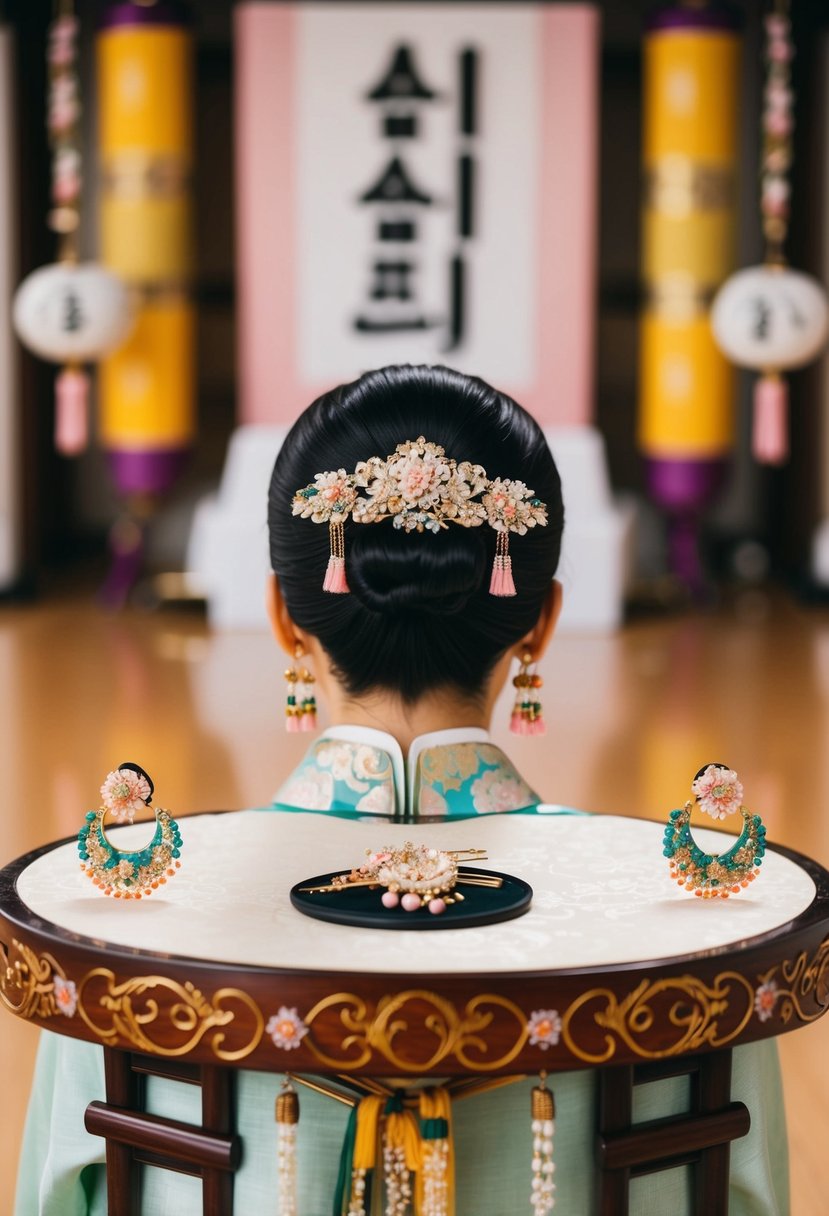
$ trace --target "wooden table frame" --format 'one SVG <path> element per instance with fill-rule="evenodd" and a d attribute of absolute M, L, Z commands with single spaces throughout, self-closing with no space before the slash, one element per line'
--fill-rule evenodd
<path fill-rule="evenodd" d="M 266 1071 L 349 1076 L 503 1076 L 598 1068 L 596 1211 L 603 1216 L 626 1216 L 631 1177 L 685 1163 L 693 1165 L 697 1216 L 727 1212 L 729 1145 L 749 1130 L 751 1113 L 730 1098 L 731 1048 L 789 1031 L 817 1020 L 829 1007 L 829 873 L 795 851 L 777 848 L 815 881 L 816 896 L 809 908 L 780 928 L 736 944 L 675 958 L 612 966 L 510 973 L 443 975 L 292 971 L 227 964 L 156 954 L 93 941 L 41 920 L 22 903 L 15 888 L 19 873 L 53 845 L 28 854 L 0 871 L 0 1002 L 12 1012 L 52 1031 L 99 1043 L 105 1048 L 106 1101 L 89 1104 L 86 1129 L 106 1137 L 110 1211 L 116 1216 L 137 1213 L 141 1163 L 176 1169 L 202 1177 L 205 1216 L 231 1216 L 233 1177 L 243 1150 L 234 1128 L 233 1070 L 238 1066 Z M 202 1124 L 192 1127 L 143 1113 L 143 1078 L 151 1073 L 202 1086 Z M 691 1109 L 682 1115 L 639 1126 L 632 1122 L 633 1086 L 684 1072 L 691 1075 Z M 266 1032 L 268 1018 L 282 1006 L 297 1010 L 304 1033 L 295 1050 L 280 1050 Z M 546 1047 L 532 1036 L 533 1013 L 555 1009 L 561 1021 L 560 1036 Z"/>

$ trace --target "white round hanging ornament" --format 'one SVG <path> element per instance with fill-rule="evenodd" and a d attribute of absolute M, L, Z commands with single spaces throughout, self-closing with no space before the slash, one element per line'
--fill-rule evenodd
<path fill-rule="evenodd" d="M 41 267 L 30 274 L 19 287 L 14 298 L 13 318 L 16 331 L 23 344 L 40 358 L 67 365 L 56 380 L 56 444 L 64 454 L 75 454 L 85 446 L 88 390 L 88 378 L 79 365 L 86 362 L 96 361 L 118 347 L 128 335 L 133 322 L 133 312 L 128 287 L 115 275 L 96 263 L 76 263 L 67 261 Z"/>
<path fill-rule="evenodd" d="M 762 120 L 763 145 L 761 154 L 760 209 L 766 247 L 765 264 L 740 271 L 727 280 L 715 298 L 711 314 L 713 335 L 726 356 L 739 366 L 760 371 L 754 390 L 753 450 L 757 459 L 765 463 L 782 464 L 788 453 L 788 386 L 781 373 L 807 364 L 819 354 L 829 337 L 829 306 L 823 286 L 812 277 L 787 268 L 784 245 L 788 229 L 790 190 L 788 174 L 793 158 L 794 96 L 791 88 L 790 67 L 794 53 L 787 0 L 774 0 L 774 9 L 765 18 L 767 75 Z"/>
<path fill-rule="evenodd" d="M 715 298 L 711 314 L 711 324 L 716 341 L 728 358 L 738 365 L 762 373 L 754 386 L 753 451 L 759 462 L 781 464 L 788 454 L 788 386 L 781 373 L 807 364 L 819 354 L 829 337 L 829 303 L 823 287 L 812 277 L 783 265 L 769 264 L 742 270 L 727 280 Z"/>
<path fill-rule="evenodd" d="M 741 270 L 726 281 L 715 300 L 710 317 L 715 337 L 723 352 L 738 366 L 763 371 L 793 369 L 808 363 L 820 352 L 829 335 L 829 306 L 824 289 L 813 277 L 783 266 L 763 265 Z"/>
<path fill-rule="evenodd" d="M 127 337 L 132 321 L 129 293 L 123 282 L 114 274 L 97 264 L 61 262 L 39 268 L 29 275 L 18 288 L 14 301 L 13 317 L 16 330 L 22 342 L 39 357 L 57 363 L 94 361 L 117 347 Z"/>
<path fill-rule="evenodd" d="M 59 262 L 39 268 L 27 276 L 16 292 L 13 308 L 13 323 L 22 343 L 40 358 L 64 365 L 56 380 L 55 443 L 64 455 L 75 455 L 86 446 L 89 381 L 80 364 L 99 359 L 119 346 L 128 335 L 133 319 L 129 291 L 117 276 L 95 263 L 79 263 L 80 206 L 82 191 L 81 100 L 77 47 L 79 27 L 72 0 L 61 0 L 48 31 L 47 50 L 48 88 L 47 127 L 52 155 L 51 202 L 48 225 L 59 237 Z"/>

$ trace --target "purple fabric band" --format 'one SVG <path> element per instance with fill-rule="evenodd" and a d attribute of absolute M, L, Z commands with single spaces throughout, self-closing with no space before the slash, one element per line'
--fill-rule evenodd
<path fill-rule="evenodd" d="M 131 3 L 127 0 L 106 6 L 101 16 L 98 29 L 135 26 L 190 26 L 190 12 L 186 5 L 175 0 L 162 0 L 152 5 L 142 5 Z"/>
<path fill-rule="evenodd" d="M 138 494 L 163 494 L 176 482 L 189 454 L 186 448 L 149 450 L 108 450 L 107 460 L 112 478 L 119 493 L 123 495 Z"/>
<path fill-rule="evenodd" d="M 725 459 L 693 460 L 676 460 L 647 458 L 645 462 L 645 477 L 649 495 L 656 504 L 671 513 L 696 513 L 705 508 L 718 493 L 724 482 L 729 463 Z"/>
<path fill-rule="evenodd" d="M 667 8 L 657 8 L 647 16 L 645 26 L 647 33 L 662 30 L 736 31 L 742 28 L 743 20 L 740 10 L 730 3 L 715 3 L 701 8 L 694 7 L 674 6 Z"/>

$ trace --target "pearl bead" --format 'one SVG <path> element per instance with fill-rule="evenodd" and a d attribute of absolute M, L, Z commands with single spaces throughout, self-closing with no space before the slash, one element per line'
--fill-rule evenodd
<path fill-rule="evenodd" d="M 421 907 L 420 897 L 412 892 L 408 892 L 403 895 L 401 902 L 404 909 L 408 912 L 415 911 Z"/>
<path fill-rule="evenodd" d="M 395 892 L 390 890 L 383 893 L 381 901 L 384 907 L 391 909 L 397 907 L 400 901 L 398 894 Z"/>

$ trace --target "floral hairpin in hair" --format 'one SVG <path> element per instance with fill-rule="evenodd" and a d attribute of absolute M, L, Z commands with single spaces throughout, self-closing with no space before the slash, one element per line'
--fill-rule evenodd
<path fill-rule="evenodd" d="M 498 533 L 489 593 L 498 596 L 516 595 L 509 552 L 509 533 L 524 535 L 530 528 L 547 525 L 546 505 L 521 481 L 498 478 L 490 480 L 482 466 L 465 461 L 460 463 L 446 457 L 443 447 L 420 438 L 400 444 L 388 458 L 372 457 L 358 464 L 353 474 L 343 469 L 315 474 L 314 481 L 293 494 L 292 513 L 317 523 L 329 523 L 330 555 L 322 589 L 335 594 L 349 591 L 345 570 L 344 523 L 350 516 L 355 523 L 366 524 L 392 519 L 395 528 L 411 531 L 437 533 L 451 523 L 470 528 L 487 524 Z"/>

